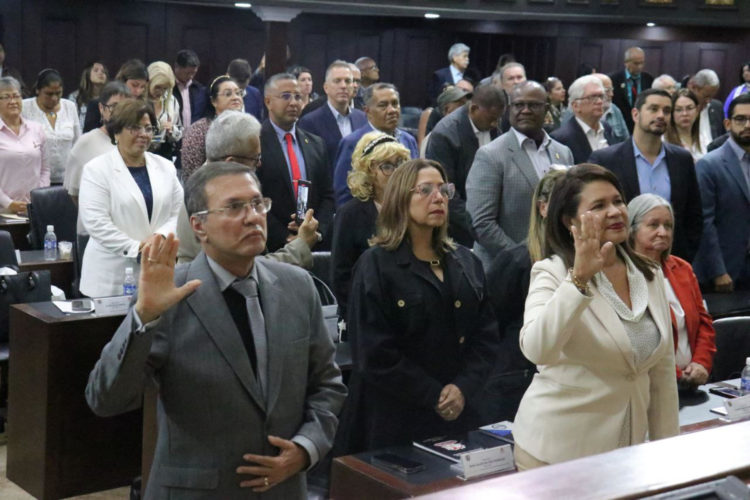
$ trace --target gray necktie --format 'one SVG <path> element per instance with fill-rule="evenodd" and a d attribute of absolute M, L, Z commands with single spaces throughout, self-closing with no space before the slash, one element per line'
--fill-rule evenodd
<path fill-rule="evenodd" d="M 264 317 L 260 305 L 258 297 L 258 286 L 256 281 L 251 277 L 244 280 L 240 280 L 233 282 L 231 286 L 237 291 L 245 297 L 247 310 L 254 343 L 256 355 L 258 380 L 261 392 L 265 400 L 265 389 L 267 386 L 267 369 L 268 359 L 267 341 Z"/>

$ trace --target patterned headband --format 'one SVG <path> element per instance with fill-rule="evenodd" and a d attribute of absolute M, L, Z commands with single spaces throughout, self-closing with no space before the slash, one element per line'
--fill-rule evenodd
<path fill-rule="evenodd" d="M 399 142 L 394 138 L 387 135 L 381 135 L 366 145 L 363 150 L 362 157 L 364 157 L 371 153 L 378 145 L 386 143 L 395 142 Z"/>

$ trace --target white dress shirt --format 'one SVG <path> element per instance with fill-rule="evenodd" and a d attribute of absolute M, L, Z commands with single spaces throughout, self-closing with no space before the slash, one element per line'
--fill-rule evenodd
<path fill-rule="evenodd" d="M 464 73 L 459 70 L 452 64 L 449 67 L 452 75 L 453 81 L 454 84 L 458 83 L 463 77 Z"/>
<path fill-rule="evenodd" d="M 536 146 L 536 142 L 532 139 L 524 135 L 513 127 L 511 127 L 518 141 L 522 148 L 527 154 L 535 169 L 540 179 L 550 171 L 552 163 L 551 155 L 548 149 L 551 143 L 551 139 L 547 133 L 543 130 L 544 138 L 539 148 Z"/>
<path fill-rule="evenodd" d="M 482 147 L 492 141 L 491 136 L 489 131 L 481 131 L 477 128 L 469 116 L 469 120 L 474 133 L 477 138 L 479 147 Z"/>
<path fill-rule="evenodd" d="M 327 105 L 331 111 L 336 121 L 338 127 L 340 131 L 342 137 L 346 137 L 348 135 L 352 132 L 351 117 L 351 109 L 347 107 L 347 115 L 343 115 L 336 110 L 331 104 L 330 102 L 326 102 Z"/>
<path fill-rule="evenodd" d="M 609 145 L 604 135 L 604 127 L 600 122 L 599 125 L 598 130 L 595 130 L 582 120 L 576 116 L 575 119 L 581 127 L 588 141 L 592 151 L 595 151 L 609 146 Z"/>
<path fill-rule="evenodd" d="M 699 116 L 699 135 L 701 150 L 706 152 L 708 146 L 713 140 L 711 131 L 710 122 L 708 111 L 708 106 L 706 106 L 701 112 Z"/>

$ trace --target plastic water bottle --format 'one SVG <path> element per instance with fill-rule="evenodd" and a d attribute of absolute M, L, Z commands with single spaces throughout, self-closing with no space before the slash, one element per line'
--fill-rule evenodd
<path fill-rule="evenodd" d="M 743 395 L 750 395 L 750 357 L 746 357 L 746 365 L 741 373 L 741 391 Z"/>
<path fill-rule="evenodd" d="M 134 295 L 136 293 L 137 285 L 134 275 L 132 266 L 125 269 L 125 278 L 123 284 L 123 295 L 130 296 Z"/>
<path fill-rule="evenodd" d="M 44 259 L 48 261 L 53 261 L 57 259 L 57 239 L 55 234 L 53 225 L 47 225 L 47 231 L 44 237 Z"/>

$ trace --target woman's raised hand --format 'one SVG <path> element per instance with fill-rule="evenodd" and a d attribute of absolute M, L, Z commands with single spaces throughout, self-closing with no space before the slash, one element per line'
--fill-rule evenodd
<path fill-rule="evenodd" d="M 615 250 L 614 243 L 607 241 L 602 246 L 601 241 L 603 215 L 596 215 L 588 211 L 580 215 L 580 225 L 571 224 L 571 231 L 575 247 L 575 256 L 573 268 L 573 275 L 585 284 L 598 272 L 602 270 L 606 261 L 610 258 Z"/>

